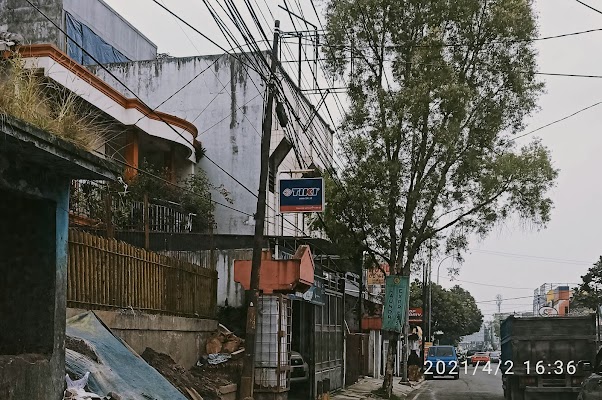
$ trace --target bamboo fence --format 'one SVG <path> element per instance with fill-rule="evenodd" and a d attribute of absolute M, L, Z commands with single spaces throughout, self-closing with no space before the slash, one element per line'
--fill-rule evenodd
<path fill-rule="evenodd" d="M 205 318 L 214 318 L 216 314 L 217 284 L 217 272 L 188 262 L 149 251 L 112 239 L 107 239 L 71 228 L 69 234 L 68 285 L 67 302 L 70 308 L 111 309 L 132 308 L 153 313 Z"/>

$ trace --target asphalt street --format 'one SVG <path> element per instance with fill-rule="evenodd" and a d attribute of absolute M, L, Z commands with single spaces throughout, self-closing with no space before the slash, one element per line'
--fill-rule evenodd
<path fill-rule="evenodd" d="M 500 372 L 496 375 L 494 371 L 490 374 L 484 371 L 480 368 L 476 372 L 473 367 L 468 367 L 467 371 L 462 370 L 458 381 L 448 377 L 437 377 L 432 380 L 425 382 L 422 387 L 410 395 L 407 399 L 416 400 L 504 400 Z"/>

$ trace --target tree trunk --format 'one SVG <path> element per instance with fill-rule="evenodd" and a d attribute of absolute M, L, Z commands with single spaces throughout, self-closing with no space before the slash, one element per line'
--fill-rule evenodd
<path fill-rule="evenodd" d="M 395 357 L 397 353 L 398 337 L 398 333 L 394 332 L 389 332 L 388 338 L 389 342 L 387 353 L 385 372 L 382 388 L 387 397 L 387 398 L 391 398 L 392 393 L 393 379 L 393 373 L 394 367 Z"/>

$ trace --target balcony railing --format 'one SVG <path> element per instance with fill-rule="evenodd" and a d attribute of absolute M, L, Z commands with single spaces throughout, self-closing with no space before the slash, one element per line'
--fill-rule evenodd
<path fill-rule="evenodd" d="M 158 199 L 150 199 L 146 202 L 134 200 L 117 192 L 111 192 L 108 186 L 92 181 L 74 180 L 71 185 L 70 208 L 70 225 L 98 229 L 113 229 L 119 231 L 178 233 L 201 232 L 206 233 L 212 228 L 209 223 L 202 225 L 195 219 L 196 215 L 192 213 L 187 213 L 179 204 Z"/>

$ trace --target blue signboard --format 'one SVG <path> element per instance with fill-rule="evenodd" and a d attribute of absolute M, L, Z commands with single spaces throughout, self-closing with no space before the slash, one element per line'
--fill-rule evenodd
<path fill-rule="evenodd" d="M 280 196 L 279 208 L 281 213 L 323 212 L 324 208 L 324 185 L 323 178 L 302 178 L 298 179 L 281 179 L 279 188 Z"/>
<path fill-rule="evenodd" d="M 405 277 L 393 275 L 394 276 L 387 276 L 385 284 L 385 302 L 383 310 L 383 315 L 382 330 L 392 331 L 400 333 L 407 320 L 409 285 L 409 277 Z"/>

